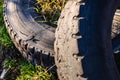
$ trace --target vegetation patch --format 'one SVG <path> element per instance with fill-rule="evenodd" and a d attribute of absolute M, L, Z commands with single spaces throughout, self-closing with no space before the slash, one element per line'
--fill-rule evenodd
<path fill-rule="evenodd" d="M 60 15 L 61 11 L 64 7 L 67 0 L 36 0 L 36 3 L 37 5 L 35 9 L 38 14 L 39 12 L 40 16 L 39 17 L 43 19 L 38 22 L 43 22 L 52 26 L 55 27 L 57 26 L 57 22 Z"/>
<path fill-rule="evenodd" d="M 8 80 L 56 80 L 54 74 L 53 75 L 52 71 L 49 70 L 37 65 L 33 65 L 29 62 L 24 59 L 19 58 L 17 59 L 6 59 L 3 63 L 3 68 L 7 70 L 7 73 L 5 75 L 5 79 Z"/>

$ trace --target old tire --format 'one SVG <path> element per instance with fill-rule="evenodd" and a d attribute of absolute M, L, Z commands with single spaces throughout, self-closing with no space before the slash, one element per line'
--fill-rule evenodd
<path fill-rule="evenodd" d="M 54 52 L 53 50 L 54 38 L 54 34 L 55 28 L 52 27 L 48 25 L 44 24 L 43 23 L 39 24 L 35 21 L 33 17 L 35 13 L 34 12 L 33 7 L 34 9 L 33 4 L 34 0 L 5 0 L 4 3 L 4 11 L 3 9 L 4 15 L 4 19 L 6 26 L 7 29 L 9 34 L 13 41 L 15 45 L 26 59 L 31 62 L 35 64 L 43 65 L 49 67 L 47 66 L 52 66 L 54 64 L 54 60 L 53 56 Z"/>
<path fill-rule="evenodd" d="M 60 80 L 120 80 L 120 76 L 114 60 L 113 52 L 112 48 L 111 33 L 111 27 L 112 21 L 116 8 L 117 8 L 116 3 L 114 0 L 109 1 L 105 0 L 100 1 L 96 0 L 92 0 L 92 2 L 89 0 L 72 0 L 68 1 L 65 7 L 62 12 L 58 22 L 58 26 L 55 33 L 55 42 L 54 46 L 55 52 L 55 62 L 57 66 L 57 70 L 58 76 Z"/>

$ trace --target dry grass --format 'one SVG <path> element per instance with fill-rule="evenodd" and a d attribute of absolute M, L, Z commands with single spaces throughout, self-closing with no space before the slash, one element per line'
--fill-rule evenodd
<path fill-rule="evenodd" d="M 64 7 L 67 0 L 36 0 L 36 4 L 38 5 L 37 8 L 34 9 L 42 16 L 40 16 L 43 20 L 39 22 L 43 22 L 55 27 L 57 26 L 57 22 L 60 15 L 61 11 Z"/>

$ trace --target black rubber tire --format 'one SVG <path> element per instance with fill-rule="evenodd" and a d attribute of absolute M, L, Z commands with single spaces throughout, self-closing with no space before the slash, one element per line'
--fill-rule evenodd
<path fill-rule="evenodd" d="M 54 57 L 53 59 L 54 52 L 53 48 L 54 42 L 54 34 L 55 28 L 52 27 L 48 25 L 44 24 L 43 23 L 39 24 L 35 21 L 33 17 L 35 14 L 33 8 L 34 10 L 33 3 L 31 2 L 36 2 L 33 0 L 5 0 L 4 3 L 4 9 L 3 11 L 5 24 L 9 34 L 13 41 L 15 45 L 26 59 L 31 62 L 35 64 L 43 65 L 49 67 L 47 66 L 52 66 L 54 63 Z"/>
<path fill-rule="evenodd" d="M 113 0 L 87 0 L 72 0 L 68 1 L 65 7 L 62 12 L 58 22 L 58 26 L 55 33 L 55 42 L 54 46 L 55 52 L 55 64 L 56 62 L 58 76 L 60 80 L 120 80 L 120 76 L 115 62 L 114 59 L 112 47 L 111 34 L 111 26 L 114 14 L 117 7 L 116 4 L 116 3 L 118 3 Z"/>

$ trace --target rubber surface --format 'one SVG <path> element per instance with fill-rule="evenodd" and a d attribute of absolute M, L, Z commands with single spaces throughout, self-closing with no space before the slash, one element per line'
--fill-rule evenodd
<path fill-rule="evenodd" d="M 71 0 L 69 1 L 68 1 L 65 7 L 62 12 L 58 22 L 58 26 L 56 30 L 55 37 L 55 39 L 56 37 L 54 46 L 55 52 L 55 62 L 57 66 L 57 70 L 58 74 L 60 80 L 120 80 L 120 76 L 115 63 L 113 55 L 111 37 L 111 29 L 112 21 L 117 5 L 116 7 L 116 2 L 113 0 L 110 1 L 106 0 L 99 0 L 101 1 L 95 0 Z"/>

